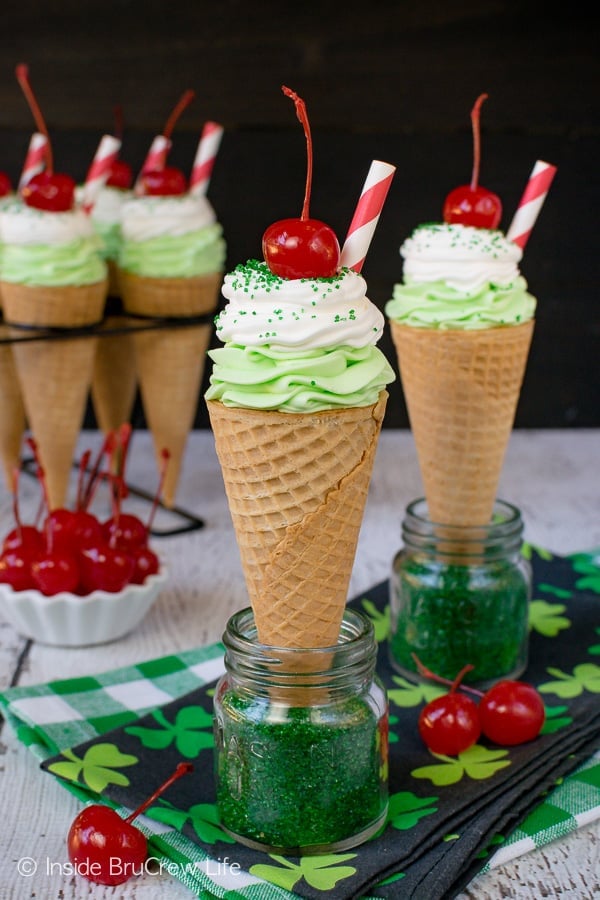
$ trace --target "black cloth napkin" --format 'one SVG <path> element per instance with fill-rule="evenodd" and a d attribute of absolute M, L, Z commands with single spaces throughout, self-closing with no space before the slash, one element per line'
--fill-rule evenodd
<path fill-rule="evenodd" d="M 389 815 L 384 831 L 358 848 L 324 857 L 280 857 L 235 844 L 217 825 L 212 765 L 212 743 L 207 724 L 211 715 L 214 684 L 196 690 L 123 727 L 73 748 L 79 759 L 93 746 L 108 743 L 139 760 L 127 769 L 128 785 L 109 784 L 102 793 L 107 802 L 134 808 L 185 759 L 197 759 L 194 772 L 171 787 L 167 800 L 162 799 L 147 813 L 153 818 L 176 827 L 214 858 L 234 860 L 241 868 L 310 900 L 326 896 L 339 900 L 370 898 L 445 900 L 455 897 L 484 864 L 486 850 L 515 828 L 559 779 L 576 768 L 600 746 L 600 667 L 596 662 L 600 637 L 600 571 L 584 557 L 556 557 L 532 551 L 534 582 L 529 667 L 521 678 L 539 687 L 548 713 L 542 734 L 531 743 L 509 748 L 500 747 L 483 738 L 457 758 L 434 755 L 424 746 L 417 732 L 417 716 L 428 697 L 427 686 L 410 684 L 390 667 L 387 647 L 388 583 L 383 581 L 349 604 L 370 614 L 380 638 L 378 672 L 387 689 L 390 701 Z M 41 767 L 50 771 L 65 758 L 64 753 L 45 760 Z"/>

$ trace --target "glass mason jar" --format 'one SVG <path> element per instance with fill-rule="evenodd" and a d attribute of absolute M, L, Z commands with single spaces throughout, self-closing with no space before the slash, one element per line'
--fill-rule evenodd
<path fill-rule="evenodd" d="M 413 654 L 430 670 L 452 680 L 467 663 L 473 666 L 462 681 L 484 687 L 499 679 L 518 677 L 526 668 L 528 652 L 528 617 L 531 588 L 531 568 L 521 553 L 523 525 L 519 509 L 507 503 L 497 500 L 489 526 L 451 526 L 434 523 L 429 519 L 426 501 L 420 498 L 407 506 L 402 526 L 403 546 L 394 559 L 390 588 L 391 621 L 389 651 L 391 665 L 412 682 L 421 680 Z"/>
<path fill-rule="evenodd" d="M 249 608 L 232 615 L 223 636 L 226 671 L 218 683 L 214 696 L 216 791 L 221 823 L 225 830 L 243 844 L 263 850 L 299 854 L 321 853 L 346 849 L 358 845 L 378 831 L 386 819 L 388 795 L 387 776 L 388 715 L 386 691 L 375 672 L 377 647 L 372 622 L 358 611 L 345 610 L 339 640 L 336 646 L 311 650 L 275 648 L 258 643 L 253 611 Z"/>

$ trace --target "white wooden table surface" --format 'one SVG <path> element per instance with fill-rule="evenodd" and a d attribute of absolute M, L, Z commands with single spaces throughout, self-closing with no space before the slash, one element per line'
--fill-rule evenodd
<path fill-rule="evenodd" d="M 177 500 L 179 505 L 205 520 L 205 527 L 190 534 L 156 539 L 153 543 L 170 568 L 171 582 L 141 626 L 133 633 L 113 644 L 80 650 L 45 647 L 25 640 L 0 621 L 0 685 L 28 684 L 90 674 L 219 640 L 230 613 L 248 604 L 242 574 L 211 432 L 204 431 L 191 434 Z M 171 876 L 145 875 L 116 888 L 95 886 L 61 869 L 66 860 L 65 836 L 81 805 L 51 777 L 41 772 L 32 754 L 17 739 L 5 724 L 1 736 L 1 762 L 0 895 L 1 899 L 75 900 L 108 898 L 184 900 L 193 894 Z M 524 519 L 526 540 L 562 554 L 600 546 L 600 430 L 517 431 L 512 434 L 498 495 L 520 507 Z M 408 431 L 384 430 L 380 440 L 350 587 L 350 597 L 388 577 L 391 561 L 400 544 L 400 522 L 407 503 L 422 494 L 412 437 Z M 595 823 L 474 880 L 459 900 L 496 900 L 501 897 L 522 900 L 559 897 L 581 900 L 598 896 L 600 825 Z M 152 492 L 157 481 L 148 433 L 138 432 L 133 436 L 128 475 L 131 483 Z M 0 485 L 0 535 L 12 527 L 11 499 Z M 24 512 L 35 509 L 36 486 L 28 477 L 22 479 Z M 39 865 L 34 876 L 19 875 L 18 860 L 31 856 Z M 82 433 L 79 449 L 98 447 L 97 432 Z M 125 508 L 144 517 L 149 507 L 132 503 Z M 170 525 L 174 521 L 161 511 L 157 525 Z"/>

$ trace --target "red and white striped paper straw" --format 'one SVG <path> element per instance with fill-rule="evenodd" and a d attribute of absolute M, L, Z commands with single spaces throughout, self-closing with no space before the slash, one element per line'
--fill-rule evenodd
<path fill-rule="evenodd" d="M 167 157 L 172 143 L 170 139 L 159 133 L 153 140 L 136 181 L 135 192 L 139 194 L 139 186 L 142 176 L 149 171 L 161 170 L 165 168 Z"/>
<path fill-rule="evenodd" d="M 24 164 L 18 186 L 19 191 L 37 174 L 43 171 L 45 167 L 45 155 L 48 142 L 47 136 L 39 132 L 35 132 L 31 137 Z"/>
<path fill-rule="evenodd" d="M 87 174 L 83 187 L 81 205 L 86 213 L 90 214 L 97 199 L 99 192 L 106 183 L 110 175 L 112 167 L 118 156 L 122 141 L 111 135 L 103 135 L 97 149 Z"/>
<path fill-rule="evenodd" d="M 506 235 L 507 239 L 517 244 L 521 249 L 525 247 L 557 170 L 555 166 L 543 161 L 537 160 L 534 166 L 510 226 Z"/>
<path fill-rule="evenodd" d="M 216 122 L 208 121 L 204 125 L 195 156 L 190 177 L 190 193 L 195 196 L 206 194 L 223 134 L 223 127 Z"/>
<path fill-rule="evenodd" d="M 396 167 L 385 162 L 374 160 L 371 165 L 342 249 L 340 261 L 341 265 L 360 273 L 362 268 L 390 186 Z"/>

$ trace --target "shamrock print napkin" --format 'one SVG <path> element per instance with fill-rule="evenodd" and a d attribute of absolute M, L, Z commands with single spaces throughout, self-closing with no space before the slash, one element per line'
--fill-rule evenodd
<path fill-rule="evenodd" d="M 386 828 L 370 842 L 346 852 L 301 858 L 262 853 L 235 843 L 219 827 L 212 781 L 212 684 L 175 692 L 172 687 L 177 675 L 185 682 L 186 662 L 177 657 L 176 673 L 164 671 L 146 692 L 139 677 L 130 697 L 145 695 L 143 702 L 128 699 L 123 675 L 105 673 L 106 686 L 95 683 L 90 692 L 106 691 L 111 704 L 125 701 L 122 710 L 107 708 L 103 723 L 94 718 L 94 734 L 84 741 L 69 741 L 69 727 L 62 736 L 34 720 L 24 727 L 25 696 L 7 692 L 2 700 L 13 723 L 34 732 L 24 736 L 34 744 L 55 742 L 60 752 L 47 755 L 42 765 L 73 790 L 123 809 L 135 808 L 183 759 L 195 760 L 195 773 L 179 781 L 147 813 L 143 827 L 150 836 L 151 853 L 177 862 L 173 873 L 196 891 L 207 888 L 216 896 L 226 898 L 383 898 L 453 898 L 479 870 L 576 828 L 579 816 L 600 816 L 600 759 L 592 755 L 600 745 L 600 671 L 599 568 L 593 556 L 581 554 L 566 559 L 533 550 L 534 592 L 531 608 L 530 665 L 523 678 L 537 685 L 547 706 L 547 719 L 542 735 L 529 744 L 505 749 L 482 740 L 456 758 L 430 753 L 419 739 L 415 723 L 423 703 L 441 691 L 437 685 L 411 685 L 390 668 L 387 657 L 388 583 L 381 583 L 352 603 L 371 615 L 381 642 L 378 669 L 390 698 L 390 806 Z M 83 712 L 82 687 L 67 681 L 44 687 Z M 171 685 L 172 696 L 148 709 L 153 691 Z M 171 667 L 165 660 L 153 662 L 157 671 Z"/>

